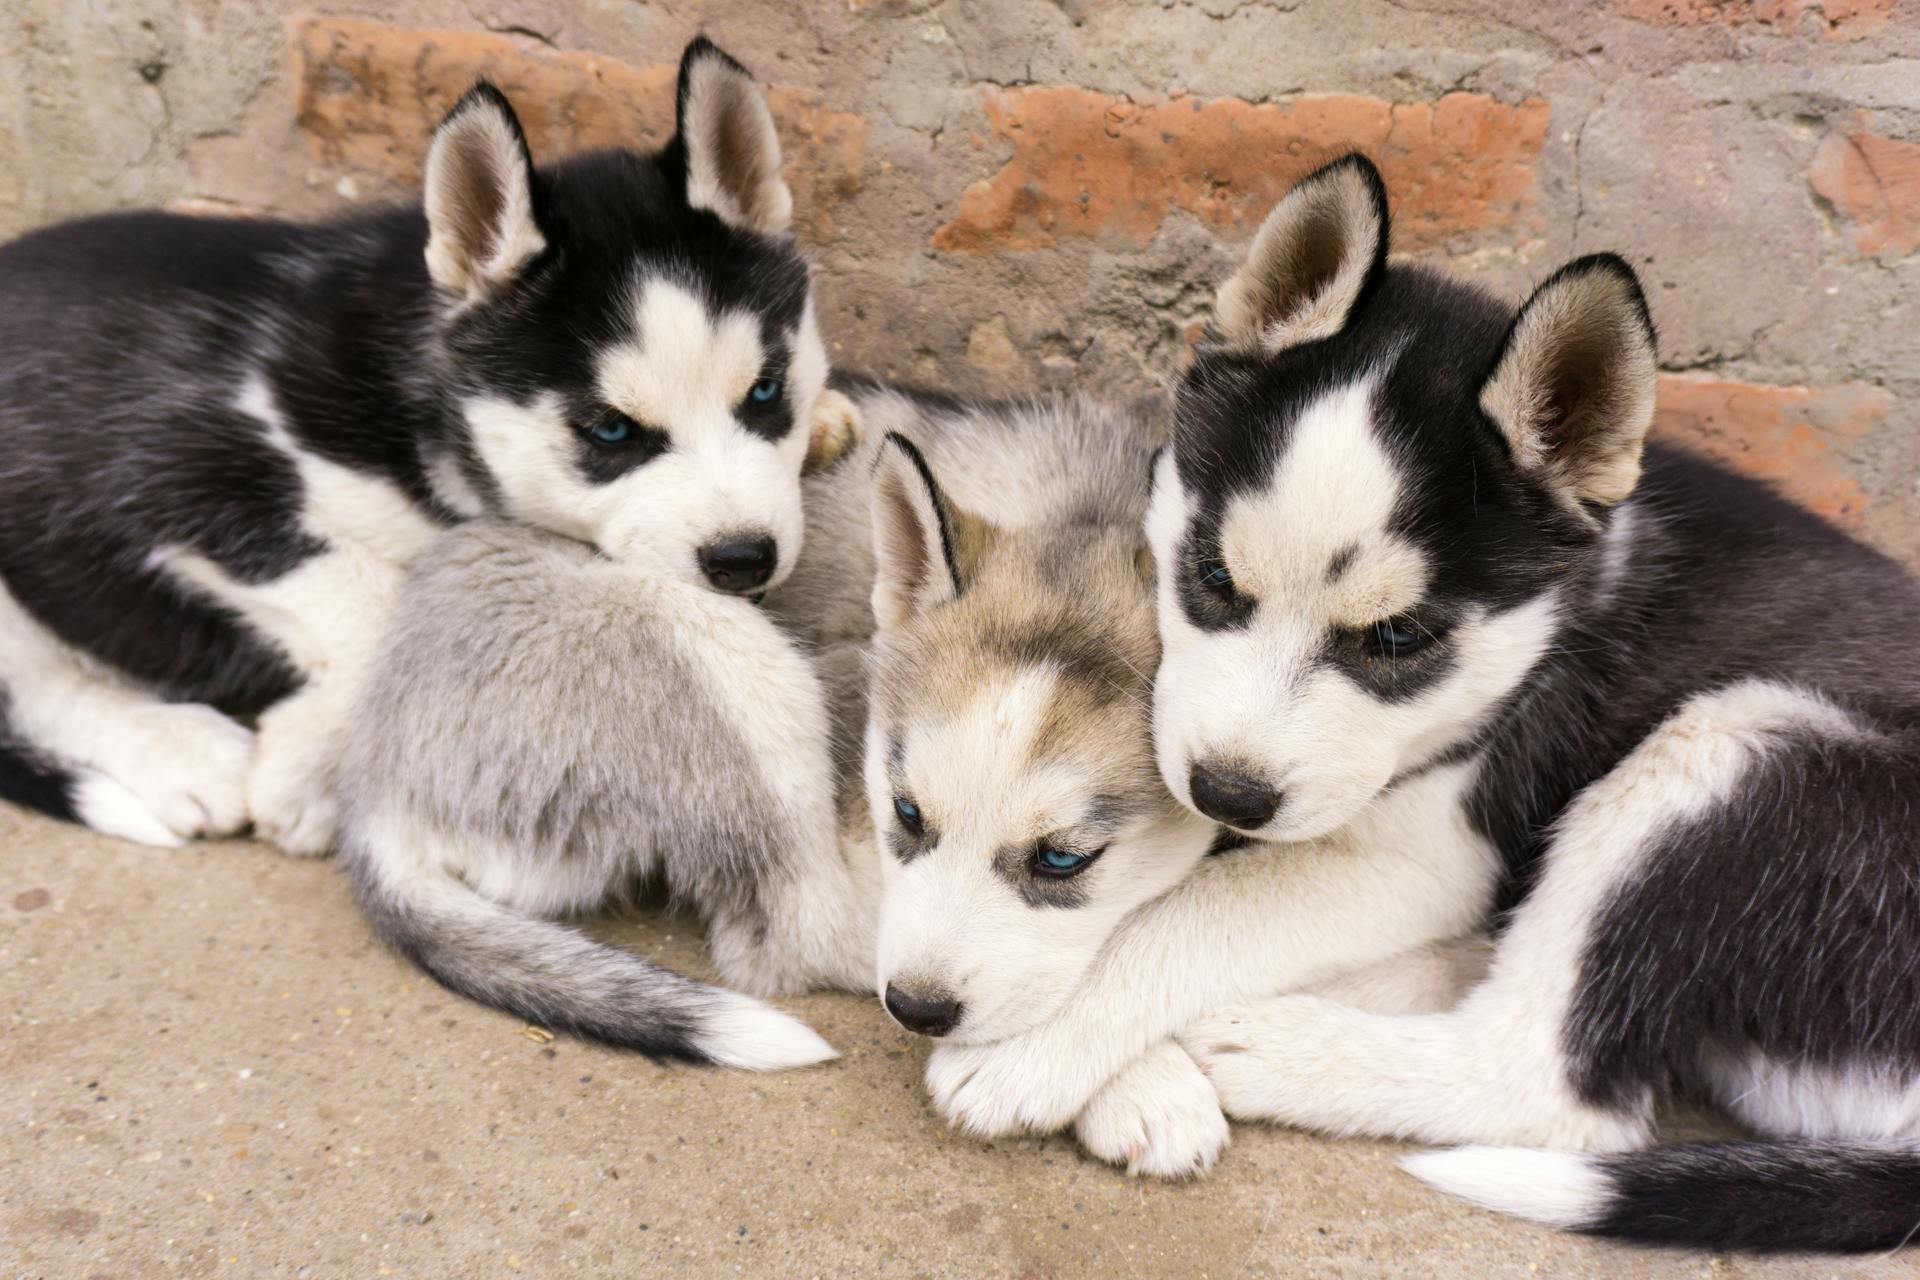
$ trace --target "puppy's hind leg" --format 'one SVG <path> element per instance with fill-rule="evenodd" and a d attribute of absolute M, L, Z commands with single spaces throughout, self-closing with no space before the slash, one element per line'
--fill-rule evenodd
<path fill-rule="evenodd" d="M 841 834 L 836 807 L 836 748 L 827 693 L 815 664 L 763 614 L 747 604 L 700 593 L 681 620 L 690 628 L 706 623 L 682 652 L 700 675 L 699 689 L 711 699 L 719 719 L 710 738 L 737 738 L 739 755 L 715 770 L 734 798 L 726 807 L 726 825 L 736 833 L 722 852 L 707 840 L 666 850 L 667 878 L 702 903 L 710 919 L 709 940 L 716 965 L 726 982 L 758 995 L 789 993 L 825 986 L 866 990 L 872 987 L 877 889 L 867 881 L 879 874 L 863 832 Z"/>
<path fill-rule="evenodd" d="M 245 780 L 252 749 L 252 734 L 219 712 L 205 705 L 164 703 L 125 678 L 66 645 L 34 619 L 0 583 L 0 796 L 110 834 L 152 845 L 173 846 L 193 837 L 232 834 L 246 824 Z"/>

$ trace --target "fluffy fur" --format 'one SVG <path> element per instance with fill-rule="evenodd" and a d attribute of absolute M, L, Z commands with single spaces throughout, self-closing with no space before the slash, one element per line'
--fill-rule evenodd
<path fill-rule="evenodd" d="M 1175 793 L 1253 833 L 1306 844 L 1242 857 L 1294 858 L 1398 814 L 1428 855 L 1457 842 L 1458 868 L 1427 883 L 1353 889 L 1347 908 L 1389 916 L 1413 898 L 1479 922 L 1507 904 L 1490 973 L 1454 1010 L 1411 1017 L 1365 1012 L 1319 996 L 1289 995 L 1215 1012 L 1182 1034 L 1230 1113 L 1343 1133 L 1612 1154 L 1582 1160 L 1472 1150 L 1419 1160 L 1415 1170 L 1483 1202 L 1609 1236 L 1710 1247 L 1870 1249 L 1900 1245 L 1920 1221 L 1920 888 L 1912 797 L 1920 792 L 1920 668 L 1904 638 L 1920 623 L 1920 590 L 1898 567 L 1754 483 L 1643 442 L 1652 406 L 1653 332 L 1631 270 L 1617 258 L 1584 258 L 1551 277 L 1517 313 L 1465 285 L 1384 260 L 1385 218 L 1377 184 L 1344 184 L 1366 207 L 1336 224 L 1380 227 L 1380 242 L 1300 248 L 1371 263 L 1333 329 L 1281 348 L 1224 325 L 1182 386 L 1173 447 L 1159 469 L 1149 527 L 1160 571 L 1164 656 L 1155 687 L 1158 759 Z M 1650 1151 L 1656 1107 L 1675 1095 L 1720 1103 L 1763 1135 L 1762 1143 Z M 1271 224 L 1323 235 L 1285 210 Z"/>
<path fill-rule="evenodd" d="M 969 404 L 849 383 L 870 436 L 862 449 L 805 482 L 809 549 L 763 610 L 601 557 L 579 542 L 481 520 L 446 535 L 417 561 L 395 629 L 363 705 L 347 767 L 345 857 L 374 927 L 450 987 L 523 1017 L 664 1057 L 770 1066 L 815 1060 L 825 1049 L 771 1009 L 668 973 L 561 924 L 654 877 L 705 917 L 721 979 L 761 995 L 822 985 L 878 990 L 898 1014 L 903 991 L 954 1004 L 954 1040 L 992 1039 L 1025 1029 L 1065 1002 L 1119 919 L 1186 873 L 1210 845 L 1216 828 L 1179 810 L 1153 771 L 1145 691 L 1156 653 L 1139 522 L 1147 465 L 1160 423 L 1085 403 Z M 1093 1150 L 1148 1171 L 1177 1174 L 1225 1144 L 1225 1125 L 1209 1088 L 1183 1050 L 1164 1042 L 1150 1060 L 1101 1091 L 1081 1130 Z M 1042 844 L 1099 853 L 1095 864 L 1071 877 L 1047 877 L 1034 864 Z M 906 795 L 925 807 L 920 834 L 903 833 L 894 800 Z"/>
<path fill-rule="evenodd" d="M 599 152 L 536 170 L 510 105 L 485 84 L 464 97 L 435 133 L 422 203 L 313 226 L 133 214 L 83 220 L 38 231 L 0 249 L 0 631 L 34 639 L 0 647 L 0 796 L 154 844 L 252 827 L 293 852 L 323 852 L 333 843 L 335 777 L 349 717 L 409 565 L 447 525 L 478 515 L 513 520 L 588 542 L 610 557 L 683 582 L 758 591 L 789 573 L 800 546 L 799 471 L 827 372 L 765 102 L 740 66 L 702 39 L 685 51 L 677 136 L 661 153 Z"/>

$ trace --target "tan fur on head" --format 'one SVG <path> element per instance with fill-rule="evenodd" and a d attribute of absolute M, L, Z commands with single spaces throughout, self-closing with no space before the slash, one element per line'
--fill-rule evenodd
<path fill-rule="evenodd" d="M 858 446 L 862 438 L 862 422 L 859 408 L 850 398 L 829 388 L 816 397 L 810 417 L 809 443 L 803 464 L 803 474 L 811 474 L 828 469 Z"/>
<path fill-rule="evenodd" d="M 1481 405 L 1506 437 L 1520 471 L 1544 477 L 1556 490 L 1576 503 L 1616 504 L 1630 495 L 1639 480 L 1645 436 L 1652 420 L 1657 374 L 1654 337 L 1639 286 L 1629 266 L 1617 258 L 1603 255 L 1576 261 L 1548 280 L 1522 308 L 1497 367 L 1481 393 Z"/>
<path fill-rule="evenodd" d="M 547 244 L 534 219 L 530 164 L 519 126 L 504 98 L 483 84 L 464 97 L 437 130 L 427 160 L 423 203 L 430 230 L 426 258 L 430 275 L 437 284 L 468 303 L 482 301 L 507 286 Z"/>
<path fill-rule="evenodd" d="M 784 233 L 792 226 L 792 196 L 781 175 L 781 151 L 772 116 L 757 85 L 738 65 L 715 49 L 695 56 L 686 72 L 686 85 L 681 106 L 680 128 L 688 159 L 687 199 L 693 207 L 709 210 L 731 226 L 768 234 Z"/>
<path fill-rule="evenodd" d="M 1221 288 L 1215 303 L 1213 326 L 1220 339 L 1231 348 L 1271 353 L 1340 332 L 1373 269 L 1383 257 L 1387 230 L 1386 208 L 1377 171 L 1363 157 L 1350 156 L 1303 179 L 1269 214 L 1255 237 L 1244 266 Z"/>

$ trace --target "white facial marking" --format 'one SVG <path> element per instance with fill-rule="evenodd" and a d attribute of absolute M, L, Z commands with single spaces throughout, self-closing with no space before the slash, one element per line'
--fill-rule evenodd
<path fill-rule="evenodd" d="M 1190 771 L 1201 761 L 1253 774 L 1284 797 L 1276 815 L 1258 834 L 1270 839 L 1295 840 L 1326 834 L 1353 818 L 1394 776 L 1431 758 L 1479 723 L 1545 652 L 1556 626 L 1557 600 L 1551 593 L 1500 614 L 1474 609 L 1456 621 L 1446 641 L 1445 671 L 1428 686 L 1394 702 L 1368 690 L 1323 654 L 1330 640 L 1416 607 L 1428 591 L 1430 574 L 1422 551 L 1390 527 L 1404 482 L 1373 427 L 1371 378 L 1328 393 L 1302 413 L 1268 486 L 1231 498 L 1220 528 L 1220 554 L 1239 591 L 1256 603 L 1245 623 L 1212 632 L 1193 625 L 1181 605 L 1180 584 L 1196 570 L 1184 558 L 1191 511 L 1172 458 L 1162 459 L 1147 530 L 1158 561 L 1163 658 L 1155 684 L 1155 744 L 1164 779 L 1182 801 L 1190 801 Z"/>
<path fill-rule="evenodd" d="M 1095 863 L 1071 881 L 1077 905 L 1028 901 L 999 864 L 1008 849 L 1026 849 L 1043 837 L 1073 830 L 1087 819 L 1101 786 L 1095 763 L 1104 743 L 1085 741 L 1085 762 L 1064 754 L 1036 759 L 1032 746 L 1057 692 L 1057 678 L 1045 669 L 1029 668 L 988 685 L 962 713 L 941 722 L 901 726 L 907 792 L 939 840 L 904 865 L 891 853 L 884 834 L 893 817 L 894 786 L 883 728 L 871 724 L 866 761 L 870 801 L 881 835 L 885 887 L 880 918 L 877 987 L 883 996 L 889 981 L 919 991 L 939 990 L 962 1002 L 962 1021 L 947 1040 L 963 1044 L 999 1039 L 1034 1025 L 1064 1003 L 1122 917 L 1168 887 L 1191 865 L 1209 832 L 1186 814 L 1166 808 L 1157 787 L 1146 817 L 1100 837 L 1106 846 Z"/>
<path fill-rule="evenodd" d="M 633 340 L 604 351 L 596 367 L 597 392 L 608 405 L 669 439 L 665 451 L 601 483 L 583 471 L 582 450 L 593 448 L 568 420 L 558 395 L 538 396 L 524 406 L 499 397 L 475 397 L 464 406 L 475 448 L 499 487 L 509 515 L 594 544 L 606 555 L 698 586 L 704 583 L 698 548 L 727 536 L 768 536 L 775 542 L 779 564 L 767 586 L 776 585 L 791 568 L 802 538 L 799 473 L 808 443 L 805 422 L 826 378 L 826 358 L 809 305 L 793 343 L 781 395 L 795 425 L 776 441 L 748 431 L 736 415 L 767 362 L 757 318 L 738 311 L 712 315 L 696 292 L 671 279 L 651 277 L 636 287 Z"/>

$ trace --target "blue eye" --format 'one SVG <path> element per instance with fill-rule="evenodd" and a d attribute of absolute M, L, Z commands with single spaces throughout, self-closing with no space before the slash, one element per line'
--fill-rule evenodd
<path fill-rule="evenodd" d="M 897 818 L 903 827 L 912 834 L 919 835 L 923 829 L 922 815 L 917 805 L 904 797 L 896 796 L 894 800 L 894 810 Z"/>
<path fill-rule="evenodd" d="M 1422 647 L 1427 643 L 1428 637 L 1415 629 L 1409 620 L 1389 618 L 1376 623 L 1373 630 L 1375 639 L 1381 651 L 1388 656 L 1403 656 Z"/>
<path fill-rule="evenodd" d="M 601 420 L 590 428 L 589 435 L 597 442 L 610 445 L 624 443 L 632 437 L 634 424 L 632 420 L 622 415 L 615 414 Z"/>
<path fill-rule="evenodd" d="M 1200 582 L 1209 589 L 1218 592 L 1224 593 L 1233 591 L 1233 578 L 1223 562 L 1217 559 L 1208 559 L 1200 562 L 1198 569 Z"/>
<path fill-rule="evenodd" d="M 774 400 L 781 392 L 784 383 L 779 378 L 767 377 L 760 380 L 753 385 L 749 393 L 750 400 L 757 404 L 766 404 Z"/>
<path fill-rule="evenodd" d="M 1041 844 L 1032 860 L 1035 873 L 1052 877 L 1067 877 L 1077 874 L 1093 861 L 1093 855 L 1082 854 L 1062 849 L 1049 844 Z"/>

